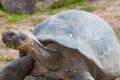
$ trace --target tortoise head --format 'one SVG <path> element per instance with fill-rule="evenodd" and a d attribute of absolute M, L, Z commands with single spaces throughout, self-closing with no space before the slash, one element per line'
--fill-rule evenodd
<path fill-rule="evenodd" d="M 17 50 L 21 50 L 27 52 L 28 54 L 29 55 L 34 59 L 38 58 L 43 65 L 51 69 L 57 69 L 59 67 L 58 64 L 58 60 L 60 59 L 61 55 L 61 54 L 54 51 L 52 51 L 44 47 L 35 37 L 31 32 L 23 30 L 7 30 L 9 31 L 4 31 L 6 32 L 2 33 L 2 39 L 5 44 L 9 47 Z"/>
<path fill-rule="evenodd" d="M 32 33 L 29 32 L 24 30 L 8 30 L 3 33 L 2 34 L 2 40 L 8 47 L 13 48 L 19 50 L 21 50 L 26 49 L 29 44 L 30 46 L 30 41 L 31 43 L 33 38 L 34 40 L 35 38 Z M 37 41 L 38 40 L 36 40 L 36 41 Z"/>

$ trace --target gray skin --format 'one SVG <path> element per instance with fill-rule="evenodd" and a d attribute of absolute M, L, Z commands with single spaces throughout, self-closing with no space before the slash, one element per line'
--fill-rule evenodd
<path fill-rule="evenodd" d="M 0 80 L 24 80 L 25 77 L 30 74 L 30 73 L 34 66 L 34 60 L 29 56 L 24 56 L 26 57 L 19 58 L 13 61 L 9 64 L 3 69 L 0 71 Z"/>
<path fill-rule="evenodd" d="M 14 46 L 9 45 L 9 47 L 13 48 L 17 50 L 25 51 L 28 54 L 26 55 L 32 57 L 35 61 L 35 66 L 31 73 L 32 76 L 38 77 L 43 76 L 48 79 L 53 80 L 89 80 L 94 80 L 96 78 L 97 74 L 96 70 L 97 70 L 95 66 L 92 65 L 92 63 L 90 63 L 88 59 L 87 59 L 82 55 L 78 54 L 80 53 L 79 51 L 75 49 L 71 49 L 64 46 L 57 44 L 59 43 L 52 42 L 45 47 L 36 39 L 35 38 L 30 32 L 21 30 L 9 30 L 3 33 L 3 42 L 7 45 L 8 42 L 14 42 Z"/>
<path fill-rule="evenodd" d="M 32 76 L 41 76 L 45 77 L 49 80 L 101 80 L 112 80 L 116 78 L 119 75 L 120 71 L 120 62 L 119 64 L 120 58 L 120 49 L 119 42 L 114 32 L 110 26 L 105 21 L 98 17 L 90 13 L 82 11 L 76 10 L 69 10 L 54 15 L 51 17 L 47 19 L 37 26 L 33 32 L 33 34 L 27 31 L 21 30 L 9 30 L 4 33 L 3 34 L 3 42 L 10 47 L 26 53 L 27 53 L 27 56 L 31 56 L 35 61 L 35 66 L 31 73 Z M 10 45 L 11 43 L 15 45 Z M 23 56 L 25 55 L 20 55 Z"/>
<path fill-rule="evenodd" d="M 7 42 L 14 42 L 14 46 L 9 45 L 10 48 L 13 48 L 17 50 L 25 51 L 28 54 L 26 55 L 32 57 L 35 61 L 35 66 L 31 73 L 32 76 L 38 77 L 43 76 L 49 80 L 83 80 L 102 80 L 99 78 L 104 77 L 104 75 L 98 76 L 97 75 L 98 71 L 97 73 L 98 68 L 93 65 L 93 63 L 89 62 L 89 60 L 82 55 L 81 55 L 79 51 L 75 49 L 71 49 L 64 46 L 57 44 L 59 43 L 51 42 L 45 47 L 37 41 L 33 35 L 29 32 L 21 30 L 9 30 L 3 33 L 3 41 L 7 46 Z M 109 79 L 104 79 L 107 80 Z M 29 37 L 28 35 L 29 33 Z M 113 76 L 112 78 L 114 78 Z M 109 78 L 110 80 L 110 77 Z"/>

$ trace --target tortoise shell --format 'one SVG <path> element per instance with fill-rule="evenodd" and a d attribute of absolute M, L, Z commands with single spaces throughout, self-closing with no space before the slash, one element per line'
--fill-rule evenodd
<path fill-rule="evenodd" d="M 119 42 L 113 30 L 109 24 L 99 17 L 91 13 L 79 10 L 67 10 L 69 11 L 64 11 L 60 13 L 54 15 L 45 20 L 38 25 L 33 32 L 33 33 L 39 41 L 43 41 L 50 40 L 54 41 L 60 44 L 61 45 L 68 47 L 72 49 L 77 49 L 86 57 L 98 67 L 106 74 L 110 74 L 117 75 L 119 72 L 120 74 L 120 51 Z"/>

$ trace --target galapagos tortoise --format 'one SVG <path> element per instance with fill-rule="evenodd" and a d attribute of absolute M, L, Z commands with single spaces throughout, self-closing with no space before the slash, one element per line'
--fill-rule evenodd
<path fill-rule="evenodd" d="M 110 26 L 110 25 L 100 18 L 95 15 L 88 12 L 83 11 L 79 10 L 67 10 L 69 11 L 64 11 L 54 15 L 45 20 L 38 25 L 33 32 L 33 33 L 23 30 L 9 30 L 3 33 L 3 42 L 6 44 L 10 43 L 14 43 L 14 46 L 8 46 L 10 47 L 27 53 L 27 56 L 31 56 L 35 61 L 35 66 L 31 73 L 31 75 L 36 77 L 41 76 L 51 80 L 112 80 L 116 78 L 119 75 L 120 71 L 120 51 L 119 42 L 114 32 Z"/>

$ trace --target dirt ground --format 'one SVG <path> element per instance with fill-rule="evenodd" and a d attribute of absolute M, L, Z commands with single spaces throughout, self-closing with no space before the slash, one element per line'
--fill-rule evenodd
<path fill-rule="evenodd" d="M 120 29 L 120 0 L 93 0 L 91 3 L 90 1 L 90 0 L 86 2 L 85 5 L 92 5 L 96 6 L 96 10 L 91 13 L 93 13 L 101 17 L 106 21 L 115 29 L 115 28 Z M 1 38 L 1 33 L 8 29 L 13 28 L 29 30 L 33 30 L 35 27 L 32 23 L 32 19 L 37 19 L 43 17 L 41 18 L 46 18 L 52 15 L 40 15 L 36 14 L 38 15 L 33 15 L 30 17 L 14 23 L 11 23 L 7 24 L 3 23 L 3 19 L 1 17 L 0 20 L 0 36 Z M 14 57 L 15 59 L 18 58 L 18 51 L 7 48 L 2 42 L 0 37 L 0 57 L 3 57 L 7 55 L 10 56 Z M 2 68 L 10 62 L 2 61 L 0 63 L 0 68 Z M 119 78 L 116 80 L 120 80 Z"/>

